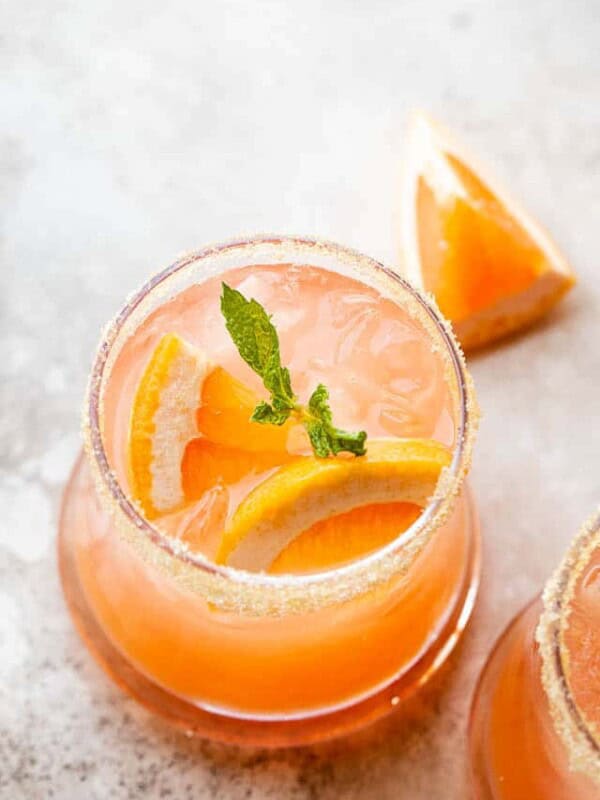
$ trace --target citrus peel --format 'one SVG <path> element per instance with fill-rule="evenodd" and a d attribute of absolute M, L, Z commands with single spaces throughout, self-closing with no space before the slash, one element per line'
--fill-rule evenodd
<path fill-rule="evenodd" d="M 167 333 L 161 338 L 153 352 L 138 384 L 130 418 L 128 449 L 128 476 L 131 493 L 148 520 L 171 513 L 200 498 L 203 492 L 218 484 L 236 483 L 247 473 L 264 471 L 289 460 L 286 443 L 294 422 L 279 427 L 261 426 L 249 421 L 258 398 L 252 390 L 221 367 L 211 364 L 203 352 L 174 333 Z"/>
<path fill-rule="evenodd" d="M 434 296 L 443 314 L 452 322 L 458 338 L 466 350 L 481 346 L 529 324 L 549 310 L 575 283 L 574 273 L 547 234 L 505 194 L 489 181 L 481 179 L 481 173 L 444 130 L 421 112 L 413 115 L 409 133 L 402 192 L 402 268 L 406 277 L 416 286 Z"/>
<path fill-rule="evenodd" d="M 223 534 L 216 558 L 217 563 L 254 571 L 267 570 L 284 550 L 301 534 L 322 521 L 370 504 L 409 503 L 424 508 L 434 491 L 442 469 L 449 466 L 451 458 L 449 449 L 432 440 L 402 439 L 370 441 L 365 457 L 338 457 L 323 459 L 308 457 L 284 465 L 247 495 L 238 507 Z M 365 550 L 370 550 L 368 537 L 376 532 L 364 527 Z"/>
<path fill-rule="evenodd" d="M 132 406 L 129 433 L 129 483 L 134 498 L 141 506 L 148 520 L 180 508 L 186 500 L 181 484 L 181 462 L 188 442 L 197 435 L 196 412 L 198 406 L 201 386 L 211 367 L 205 355 L 175 334 L 170 333 L 163 336 L 154 351 L 140 379 Z"/>

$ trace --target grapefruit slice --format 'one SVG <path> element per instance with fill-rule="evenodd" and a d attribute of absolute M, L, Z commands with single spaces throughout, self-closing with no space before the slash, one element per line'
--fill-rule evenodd
<path fill-rule="evenodd" d="M 206 377 L 202 385 L 200 406 L 197 411 L 197 419 L 198 431 L 209 440 L 236 449 L 255 452 L 280 452 L 286 450 L 289 432 L 294 426 L 292 419 L 280 426 L 258 424 L 249 420 L 259 399 L 254 391 L 218 365 Z"/>
<path fill-rule="evenodd" d="M 165 334 L 156 347 L 141 378 L 133 401 L 129 433 L 129 483 L 134 499 L 138 501 L 146 517 L 152 519 L 181 507 L 185 499 L 181 484 L 181 462 L 188 442 L 197 435 L 196 413 L 199 403 L 201 386 L 211 367 L 205 355 L 175 334 Z"/>
<path fill-rule="evenodd" d="M 273 562 L 268 571 L 272 574 L 298 574 L 329 569 L 354 560 L 386 545 L 409 527 L 419 517 L 421 510 L 417 505 L 409 503 L 386 503 L 366 505 L 318 522 L 289 543 Z"/>
<path fill-rule="evenodd" d="M 309 529 L 325 520 L 367 505 L 404 502 L 424 507 L 435 489 L 441 470 L 449 465 L 451 456 L 447 448 L 432 440 L 408 439 L 371 441 L 365 456 L 349 458 L 340 457 L 325 459 L 306 457 L 283 466 L 249 493 L 239 505 L 222 537 L 216 559 L 219 563 L 253 571 L 267 570 L 290 544 L 307 531 L 302 558 L 304 564 L 311 564 L 329 558 L 321 548 L 324 543 Z M 361 525 L 363 553 L 377 547 L 380 530 Z M 344 544 L 344 529 L 341 525 L 329 539 L 335 558 Z"/>
<path fill-rule="evenodd" d="M 402 214 L 402 268 L 405 275 L 415 286 L 434 295 L 441 311 L 452 323 L 465 350 L 481 346 L 531 323 L 550 309 L 575 283 L 574 273 L 547 234 L 510 199 L 490 183 L 482 179 L 479 172 L 452 141 L 449 135 L 423 114 L 416 113 L 410 125 L 401 200 Z"/>
<path fill-rule="evenodd" d="M 236 482 L 248 472 L 259 472 L 289 460 L 286 445 L 291 423 L 277 428 L 249 422 L 258 398 L 251 390 L 221 367 L 211 365 L 204 353 L 172 332 L 162 337 L 154 351 L 139 382 L 132 406 L 128 447 L 128 473 L 131 492 L 148 520 L 177 511 L 215 485 Z"/>

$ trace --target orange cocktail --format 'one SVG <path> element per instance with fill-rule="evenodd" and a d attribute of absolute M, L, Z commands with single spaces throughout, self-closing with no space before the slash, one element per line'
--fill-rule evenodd
<path fill-rule="evenodd" d="M 476 797 L 482 800 L 519 800 L 524 797 L 539 800 L 593 800 L 600 797 L 600 544 L 599 521 L 597 517 L 584 526 L 557 572 L 546 588 L 543 598 L 535 601 L 513 621 L 501 638 L 484 671 L 473 704 L 471 726 L 471 753 Z"/>
<path fill-rule="evenodd" d="M 405 283 L 366 257 L 334 245 L 280 238 L 233 243 L 191 255 L 161 273 L 128 304 L 107 332 L 93 370 L 86 419 L 87 459 L 78 463 L 64 500 L 59 549 L 65 590 L 77 622 L 92 649 L 116 679 L 149 706 L 193 731 L 230 741 L 287 744 L 336 735 L 391 710 L 438 668 L 454 645 L 472 609 L 478 573 L 478 531 L 469 498 L 463 489 L 477 413 L 461 354 L 437 313 Z M 339 440 L 360 428 L 368 436 L 364 456 L 355 450 L 319 457 L 295 406 L 288 421 L 270 426 L 248 421 L 254 402 L 265 403 L 265 386 L 240 357 L 218 309 L 222 282 L 264 304 L 279 332 L 281 355 L 299 397 L 326 382 Z M 192 418 L 183 414 L 183 395 L 197 392 L 184 370 L 190 364 L 199 388 Z M 278 519 L 296 519 L 296 532 L 282 540 Z"/>

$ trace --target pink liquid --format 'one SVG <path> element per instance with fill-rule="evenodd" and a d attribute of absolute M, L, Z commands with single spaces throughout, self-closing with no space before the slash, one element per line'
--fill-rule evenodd
<path fill-rule="evenodd" d="M 394 303 L 381 297 L 375 290 L 349 277 L 314 267 L 281 264 L 277 266 L 255 266 L 232 270 L 224 276 L 226 282 L 249 298 L 256 298 L 271 315 L 279 334 L 283 364 L 290 367 L 293 389 L 303 403 L 320 381 L 328 387 L 336 426 L 352 430 L 365 429 L 370 437 L 432 437 L 451 447 L 455 439 L 451 397 L 444 380 L 442 363 L 421 327 Z M 161 336 L 173 331 L 205 352 L 214 364 L 219 364 L 263 397 L 268 398 L 260 379 L 241 359 L 226 329 L 220 308 L 221 277 L 193 285 L 156 310 L 127 341 L 114 367 L 105 398 L 105 439 L 111 463 L 122 483 L 126 485 L 126 452 L 130 410 L 139 378 Z M 179 534 L 191 521 L 198 528 L 216 518 L 221 525 L 224 515 L 214 515 L 215 504 L 223 503 L 223 492 L 199 499 L 197 506 L 162 522 L 171 533 Z M 267 474 L 257 471 L 227 489 L 228 515 L 232 513 L 241 499 Z"/>
<path fill-rule="evenodd" d="M 600 749 L 600 545 L 593 552 L 589 561 L 585 566 L 576 584 L 567 624 L 563 633 L 567 654 L 564 659 L 569 690 L 584 720 L 595 737 Z"/>

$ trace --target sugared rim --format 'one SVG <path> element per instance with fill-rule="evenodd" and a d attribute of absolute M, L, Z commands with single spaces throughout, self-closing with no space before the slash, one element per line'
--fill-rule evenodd
<path fill-rule="evenodd" d="M 583 525 L 560 565 L 545 587 L 543 595 L 543 609 L 536 633 L 542 659 L 542 680 L 548 699 L 554 726 L 568 752 L 571 768 L 584 773 L 600 785 L 600 742 L 572 695 L 567 676 L 568 651 L 562 635 L 567 626 L 572 602 L 578 581 L 594 552 L 600 545 L 600 508 Z"/>
<path fill-rule="evenodd" d="M 449 517 L 470 465 L 472 449 L 479 417 L 472 381 L 465 364 L 464 356 L 448 322 L 442 317 L 433 299 L 425 297 L 389 268 L 357 251 L 327 241 L 291 236 L 258 236 L 230 241 L 187 254 L 153 277 L 131 298 L 104 331 L 92 369 L 84 411 L 83 428 L 85 447 L 100 500 L 124 538 L 134 546 L 142 558 L 167 573 L 183 587 L 197 592 L 221 609 L 254 615 L 279 614 L 314 610 L 325 605 L 346 601 L 367 591 L 396 575 L 406 573 L 433 533 Z M 102 436 L 103 418 L 102 390 L 118 354 L 112 352 L 118 336 L 127 331 L 129 318 L 151 293 L 167 293 L 165 283 L 182 271 L 201 261 L 240 252 L 250 265 L 252 254 L 267 251 L 283 263 L 290 258 L 332 258 L 334 263 L 348 265 L 356 278 L 375 272 L 380 283 L 386 283 L 386 293 L 422 325 L 436 347 L 439 340 L 448 385 L 457 397 L 460 416 L 451 464 L 441 475 L 434 495 L 416 522 L 398 538 L 384 547 L 347 565 L 314 574 L 273 576 L 262 573 L 253 573 L 215 564 L 200 554 L 192 552 L 181 542 L 163 533 L 144 518 L 122 488 L 110 467 Z"/>

